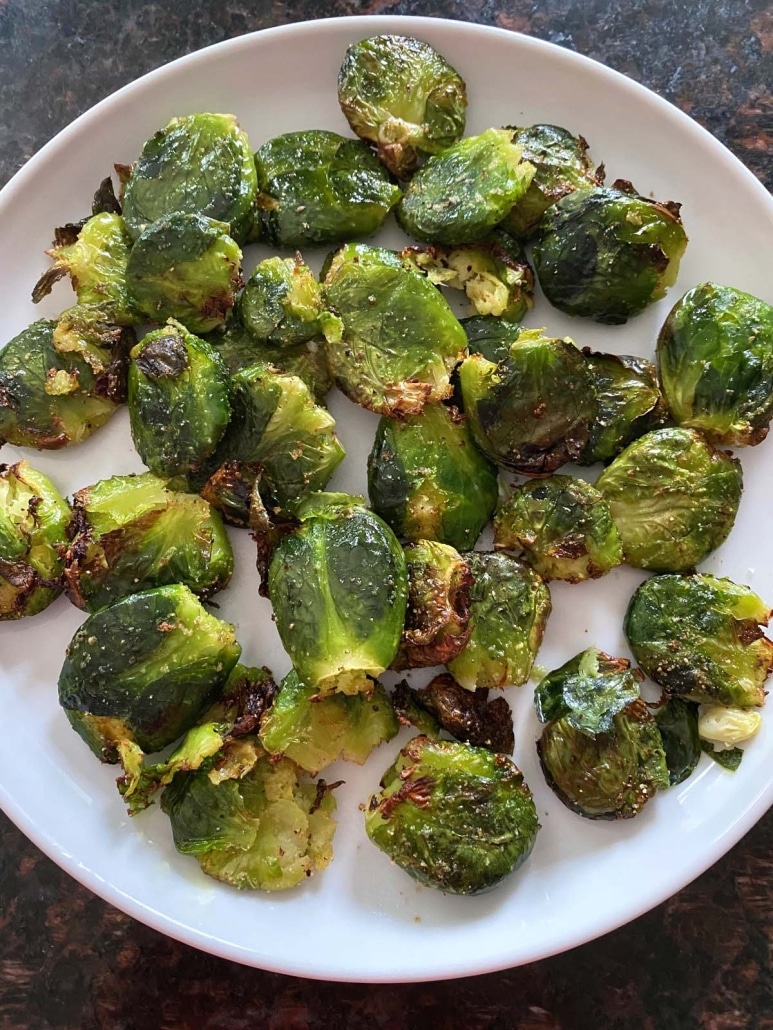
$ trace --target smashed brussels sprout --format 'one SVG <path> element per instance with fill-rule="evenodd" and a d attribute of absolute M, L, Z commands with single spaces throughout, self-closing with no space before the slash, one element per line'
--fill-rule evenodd
<path fill-rule="evenodd" d="M 76 632 L 70 644 L 59 679 L 59 701 L 73 727 L 101 761 L 114 762 L 118 759 L 117 744 L 121 740 L 135 741 L 146 754 L 162 749 L 192 727 L 225 683 L 241 652 L 232 625 L 209 614 L 186 586 L 175 584 L 127 596 L 93 613 Z"/>
<path fill-rule="evenodd" d="M 576 137 L 562 127 L 546 124 L 514 129 L 513 142 L 521 147 L 523 159 L 534 166 L 535 174 L 525 194 L 510 211 L 502 226 L 522 239 L 530 238 L 537 230 L 543 214 L 560 199 L 573 191 L 602 185 L 604 177 L 603 165 L 595 170 L 587 155 L 588 144 L 582 136 Z"/>
<path fill-rule="evenodd" d="M 525 475 L 548 475 L 565 463 L 578 457 L 586 443 L 597 408 L 590 377 L 581 354 L 571 341 L 547 338 L 538 330 L 523 330 L 509 348 L 507 356 L 496 365 L 479 353 L 472 353 L 461 365 L 459 377 L 464 407 L 475 441 L 488 457 L 499 465 Z"/>
<path fill-rule="evenodd" d="M 532 850 L 539 827 L 536 809 L 530 792 L 519 770 L 507 756 L 456 742 L 432 741 L 420 735 L 409 742 L 381 780 L 382 792 L 371 797 L 366 814 L 366 832 L 373 843 L 414 879 L 425 885 L 452 894 L 475 894 L 492 888 L 525 861 Z"/>
<path fill-rule="evenodd" d="M 269 592 L 280 637 L 301 679 L 322 695 L 338 691 L 351 694 L 372 689 L 372 679 L 387 669 L 396 655 L 404 623 L 407 599 L 407 572 L 403 551 L 388 525 L 364 507 L 360 499 L 343 494 L 313 494 L 297 507 L 300 528 L 278 541 L 269 565 Z"/>
<path fill-rule="evenodd" d="M 552 607 L 549 590 L 537 573 L 528 566 L 509 556 L 475 551 L 462 555 L 470 566 L 474 579 L 471 594 L 471 637 L 459 655 L 446 664 L 458 683 L 468 690 L 484 687 L 497 688 L 525 683 L 529 677 L 533 663 L 542 641 L 546 623 Z"/>
<path fill-rule="evenodd" d="M 414 175 L 396 209 L 397 219 L 405 232 L 417 239 L 428 243 L 455 246 L 477 242 L 503 220 L 513 206 L 525 193 L 534 175 L 534 166 L 523 160 L 521 148 L 512 142 L 513 130 L 489 129 L 480 135 L 463 139 L 432 158 Z"/>
<path fill-rule="evenodd" d="M 129 375 L 129 408 L 132 438 L 142 460 L 157 476 L 170 477 L 197 470 L 214 451 L 228 424 L 231 413 L 227 372 L 217 352 L 207 343 L 186 330 L 183 325 L 170 321 L 167 325 L 146 335 L 131 352 Z"/>
<path fill-rule="evenodd" d="M 325 245 L 370 236 L 379 230 L 387 215 L 401 196 L 400 188 L 392 182 L 388 173 L 365 143 L 323 130 L 304 130 L 283 135 L 267 141 L 254 153 L 260 190 L 258 200 L 261 233 L 271 245 L 282 248 Z"/>
<path fill-rule="evenodd" d="M 183 583 L 204 600 L 227 586 L 234 568 L 233 552 L 220 516 L 199 496 L 166 490 L 165 482 L 149 472 L 141 475 L 112 477 L 76 492 L 73 497 L 73 517 L 68 530 L 70 541 L 65 557 L 65 585 L 71 602 L 92 612 L 122 596 L 173 583 Z"/>
<path fill-rule="evenodd" d="M 323 489 L 345 453 L 335 433 L 335 421 L 326 408 L 315 403 L 305 383 L 297 376 L 281 374 L 264 365 L 252 365 L 231 377 L 230 389 L 233 418 L 206 470 L 212 474 L 202 492 L 207 499 L 223 512 L 229 521 L 245 526 L 249 520 L 249 496 L 253 485 L 260 479 L 260 489 L 272 507 L 288 508 L 311 492 Z M 235 479 L 242 484 L 234 491 Z M 236 501 L 240 493 L 243 501 Z"/>
<path fill-rule="evenodd" d="M 533 305 L 534 275 L 518 242 L 495 229 L 486 239 L 478 243 L 455 247 L 430 246 L 424 247 L 408 247 L 400 251 L 400 257 L 407 266 L 423 273 L 436 285 L 463 290 L 477 315 L 501 317 L 516 322 L 520 321 Z"/>
<path fill-rule="evenodd" d="M 582 352 L 592 381 L 593 391 L 598 407 L 597 416 L 591 425 L 589 438 L 577 460 L 578 464 L 585 465 L 610 461 L 630 443 L 647 432 L 663 425 L 668 420 L 668 408 L 659 387 L 655 366 L 645 359 L 634 356 L 597 353 L 584 347 Z"/>
<path fill-rule="evenodd" d="M 280 346 L 291 346 L 304 343 L 321 333 L 320 317 L 323 311 L 321 288 L 312 271 L 297 257 L 286 259 L 271 257 L 259 263 L 246 283 L 239 302 L 241 320 L 248 331 L 261 341 Z"/>
<path fill-rule="evenodd" d="M 323 781 L 316 782 L 300 773 L 296 765 L 287 758 L 271 758 L 264 755 L 255 759 L 249 769 L 241 775 L 220 779 L 204 769 L 176 776 L 162 796 L 162 808 L 170 816 L 175 846 L 178 851 L 195 857 L 204 873 L 237 888 L 276 891 L 292 888 L 326 867 L 332 858 L 332 840 L 336 826 L 333 816 L 336 806 L 332 791 Z M 244 746 L 251 746 L 255 755 L 261 755 L 258 743 L 246 738 Z"/>
<path fill-rule="evenodd" d="M 434 666 L 445 663 L 458 655 L 467 643 L 470 635 L 470 596 L 473 579 L 469 565 L 452 546 L 434 541 L 422 540 L 404 548 L 408 575 L 408 603 L 405 624 L 398 652 L 391 666 L 397 670 Z"/>
<path fill-rule="evenodd" d="M 239 129 L 235 117 L 229 114 L 199 113 L 172 119 L 167 126 L 147 141 L 125 184 L 123 196 L 123 213 L 131 238 L 136 240 L 150 223 L 176 213 L 204 216 L 230 225 L 229 235 L 240 244 L 246 240 L 253 227 L 257 190 L 257 178 L 251 150 L 245 133 Z"/>
<path fill-rule="evenodd" d="M 130 300 L 147 318 L 156 323 L 162 323 L 169 319 L 178 319 L 192 333 L 206 333 L 223 324 L 235 301 L 235 294 L 241 286 L 241 249 L 228 233 L 229 226 L 225 223 L 193 214 L 175 213 L 150 224 L 141 234 L 132 248 L 126 270 L 126 281 Z"/>
<path fill-rule="evenodd" d="M 544 214 L 533 252 L 533 259 L 540 284 L 548 301 L 567 314 L 589 317 L 601 323 L 622 324 L 653 302 L 663 297 L 676 280 L 680 261 L 688 242 L 679 215 L 679 205 L 670 202 L 662 204 L 637 194 L 629 182 L 619 180 L 611 186 L 577 190 L 561 199 Z"/>
<path fill-rule="evenodd" d="M 70 516 L 70 507 L 50 479 L 30 466 L 28 462 L 22 461 L 10 466 L 0 463 L 0 621 L 17 619 L 42 612 L 63 591 L 61 550 L 66 544 L 66 531 Z"/>
<path fill-rule="evenodd" d="M 627 447 L 604 471 L 596 482 L 596 487 L 608 503 L 621 540 L 626 563 L 635 567 L 664 572 L 688 571 L 702 561 L 726 539 L 734 523 L 742 493 L 742 470 L 739 462 L 726 453 L 715 450 L 696 431 L 679 428 L 663 428 L 648 433 Z"/>
<path fill-rule="evenodd" d="M 439 674 L 424 688 L 412 690 L 404 680 L 393 689 L 392 702 L 400 722 L 415 725 L 422 733 L 437 740 L 441 728 L 460 741 L 510 756 L 514 748 L 514 732 L 512 711 L 506 699 L 500 695 L 489 702 L 487 688 L 470 691 L 460 686 L 450 674 Z"/>
<path fill-rule="evenodd" d="M 368 491 L 373 510 L 390 525 L 397 535 L 413 542 L 420 540 L 436 540 L 461 550 L 472 548 L 495 508 L 498 488 L 496 469 L 474 445 L 466 420 L 454 410 L 440 404 L 426 405 L 422 415 L 408 417 L 401 421 L 385 417 L 381 419 L 368 463 Z"/>
<path fill-rule="evenodd" d="M 517 488 L 510 497 L 498 510 L 494 519 L 494 547 L 525 555 L 526 559 L 546 581 L 554 579 L 576 583 L 587 579 L 600 577 L 623 561 L 622 546 L 607 503 L 595 488 L 579 479 L 563 475 L 555 475 L 543 480 L 528 482 Z"/>
<path fill-rule="evenodd" d="M 136 338 L 132 331 L 105 322 L 101 312 L 92 308 L 77 307 L 63 313 L 59 321 L 38 320 L 15 337 L 0 351 L 0 442 L 41 449 L 57 449 L 81 442 L 108 421 L 126 397 L 126 375 L 129 351 Z"/>
<path fill-rule="evenodd" d="M 594 819 L 634 818 L 657 791 L 669 787 L 669 774 L 659 729 L 638 691 L 642 676 L 627 660 L 613 658 L 590 647 L 542 679 L 535 692 L 535 703 L 539 720 L 546 724 L 536 747 L 548 784 L 564 804 L 579 815 Z"/>
<path fill-rule="evenodd" d="M 339 103 L 353 131 L 361 138 L 375 144 L 378 157 L 393 174 L 402 179 L 408 178 L 417 167 L 420 154 L 436 154 L 455 143 L 464 132 L 467 101 L 465 83 L 451 65 L 428 44 L 415 38 L 397 35 L 378 35 L 351 45 L 347 51 L 339 73 L 338 84 Z"/>
<path fill-rule="evenodd" d="M 124 221 L 120 214 L 104 212 L 89 218 L 82 227 L 75 227 L 72 233 L 62 237 L 48 253 L 54 264 L 41 278 L 33 291 L 33 301 L 37 303 L 50 292 L 54 283 L 65 275 L 69 276 L 79 304 L 99 305 L 117 325 L 136 325 L 142 318 L 129 299 L 126 282 L 126 272 L 131 244 Z"/>
<path fill-rule="evenodd" d="M 304 684 L 293 669 L 283 680 L 273 704 L 262 717 L 259 736 L 262 745 L 272 755 L 284 754 L 313 776 L 339 758 L 363 765 L 373 749 L 383 742 L 392 739 L 398 732 L 398 722 L 388 696 L 381 685 L 374 682 L 370 693 L 350 696 L 337 692 L 320 698 L 316 687 Z"/>
<path fill-rule="evenodd" d="M 656 576 L 644 582 L 633 595 L 625 617 L 625 632 L 632 652 L 644 671 L 670 694 L 703 704 L 721 704 L 745 707 L 763 705 L 765 696 L 764 683 L 773 668 L 773 643 L 764 636 L 760 626 L 767 626 L 771 613 L 770 608 L 751 590 L 728 579 L 696 574 L 689 576 L 666 575 Z"/>
<path fill-rule="evenodd" d="M 713 444 L 726 446 L 755 445 L 766 437 L 773 412 L 773 307 L 760 299 L 736 289 L 707 282 L 694 287 L 679 300 L 669 314 L 659 335 L 657 348 L 658 364 L 663 389 L 672 415 L 677 424 L 699 430 Z"/>
<path fill-rule="evenodd" d="M 330 320 L 324 328 L 328 344 L 328 360 L 337 385 L 350 399 L 379 414 L 397 417 L 420 413 L 426 404 L 448 397 L 451 393 L 450 373 L 466 352 L 466 335 L 444 298 L 427 278 L 404 267 L 398 255 L 391 251 L 362 244 L 348 244 L 333 257 L 324 282 L 325 300 L 337 320 Z"/>

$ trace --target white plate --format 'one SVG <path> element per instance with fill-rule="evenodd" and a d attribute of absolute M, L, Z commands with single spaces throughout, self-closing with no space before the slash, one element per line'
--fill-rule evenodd
<path fill-rule="evenodd" d="M 543 828 L 528 864 L 497 891 L 479 898 L 453 898 L 419 887 L 366 841 L 360 809 L 397 750 L 397 741 L 380 748 L 365 767 L 332 768 L 330 779 L 343 775 L 334 861 L 326 872 L 286 896 L 240 894 L 203 877 L 195 860 L 175 854 L 166 819 L 156 808 L 130 821 L 114 786 L 115 769 L 98 765 L 57 707 L 56 683 L 64 649 L 83 616 L 62 597 L 46 614 L 1 628 L 0 803 L 22 830 L 65 870 L 108 901 L 164 933 L 221 956 L 271 970 L 337 980 L 407 981 L 473 974 L 523 963 L 572 947 L 634 918 L 676 891 L 712 864 L 759 819 L 773 799 L 773 736 L 769 721 L 733 776 L 705 759 L 688 783 L 654 800 L 638 819 L 620 824 L 591 823 L 573 815 L 551 795 L 539 770 L 533 742 L 539 734 L 528 686 L 508 693 L 516 715 L 516 758 L 534 792 Z M 35 318 L 53 315 L 73 301 L 65 283 L 37 309 L 27 298 L 42 269 L 53 226 L 83 216 L 97 182 L 118 162 L 131 163 L 147 137 L 174 115 L 205 110 L 235 112 L 254 145 L 285 131 L 321 126 L 347 133 L 336 99 L 336 74 L 348 43 L 378 32 L 403 32 L 429 40 L 459 69 L 469 85 L 469 133 L 499 124 L 555 122 L 587 136 L 593 157 L 607 165 L 608 179 L 627 177 L 645 194 L 682 201 L 684 222 L 691 240 L 672 296 L 621 328 L 564 318 L 540 299 L 530 321 L 595 348 L 651 355 L 656 331 L 673 299 L 707 277 L 742 288 L 773 302 L 773 203 L 757 180 L 712 137 L 669 104 L 627 79 L 569 51 L 504 31 L 433 19 L 365 17 L 296 24 L 229 41 L 184 58 L 121 90 L 78 119 L 32 159 L 0 195 L 0 236 L 5 267 L 0 283 L 3 334 L 9 339 Z M 539 663 L 552 668 L 592 643 L 618 655 L 628 653 L 620 626 L 625 604 L 642 575 L 619 569 L 600 581 L 570 587 L 553 585 L 554 610 Z M 703 566 L 773 597 L 773 549 L 769 532 L 771 443 L 741 452 L 747 485 L 736 528 L 727 543 Z M 68 493 L 110 474 L 140 471 L 123 414 L 85 444 L 54 455 L 3 449 L 0 461 L 27 457 Z M 253 547 L 247 534 L 234 532 L 239 567 L 233 586 L 222 597 L 222 615 L 236 622 L 247 662 L 268 664 L 280 675 L 289 667 L 262 599 L 258 599 Z M 362 492 L 375 419 L 336 394 L 331 404 L 349 455 L 331 486 Z"/>

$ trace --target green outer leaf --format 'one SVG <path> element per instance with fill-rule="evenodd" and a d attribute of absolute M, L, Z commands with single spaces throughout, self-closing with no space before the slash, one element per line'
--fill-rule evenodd
<path fill-rule="evenodd" d="M 474 444 L 467 422 L 442 404 L 428 404 L 420 416 L 409 416 L 400 421 L 384 417 L 379 423 L 373 447 L 368 460 L 368 491 L 373 510 L 385 520 L 398 535 L 410 541 L 436 540 L 461 550 L 472 548 L 493 513 L 497 500 L 498 486 L 496 469 Z"/>
<path fill-rule="evenodd" d="M 658 365 L 664 392 L 674 419 L 678 424 L 699 430 L 715 445 L 734 446 L 759 443 L 766 436 L 773 413 L 773 307 L 759 299 L 736 289 L 707 282 L 694 287 L 679 300 L 668 315 L 658 338 Z"/>
<path fill-rule="evenodd" d="M 328 360 L 337 385 L 351 399 L 376 413 L 398 417 L 422 412 L 425 404 L 446 398 L 451 394 L 450 373 L 467 350 L 466 334 L 442 295 L 424 276 L 406 269 L 395 252 L 362 244 L 349 244 L 341 249 L 333 259 L 324 281 L 325 301 L 342 323 L 338 331 L 325 327 L 328 344 Z"/>
<path fill-rule="evenodd" d="M 684 781 L 691 775 L 699 760 L 702 746 L 698 729 L 698 704 L 675 697 L 670 698 L 666 704 L 656 712 L 655 719 L 662 738 L 669 774 L 670 784 L 674 786 Z"/>
<path fill-rule="evenodd" d="M 244 242 L 254 225 L 257 177 L 247 135 L 237 127 L 235 116 L 228 114 L 199 113 L 173 119 L 147 141 L 124 189 L 123 212 L 130 235 L 135 241 L 150 223 L 176 212 L 205 216 L 230 224 L 230 235 L 238 242 Z"/>
<path fill-rule="evenodd" d="M 542 723 L 561 720 L 574 729 L 593 737 L 612 731 L 615 717 L 640 696 L 639 686 L 643 677 L 637 670 L 631 670 L 628 660 L 612 658 L 592 646 L 571 659 L 558 669 L 547 674 L 536 687 L 534 699 L 538 717 Z"/>
<path fill-rule="evenodd" d="M 513 206 L 526 191 L 534 175 L 534 167 L 521 159 L 521 148 L 512 143 L 513 130 L 489 129 L 480 135 L 463 139 L 427 161 L 412 179 L 396 209 L 398 221 L 407 234 L 425 242 L 454 246 L 478 241 L 503 220 Z"/>
<path fill-rule="evenodd" d="M 742 492 L 742 471 L 740 463 L 726 453 L 714 449 L 696 431 L 679 428 L 663 428 L 648 433 L 631 444 L 606 468 L 596 482 L 596 487 L 608 503 L 623 546 L 625 561 L 631 566 L 662 572 L 687 571 L 701 562 L 727 538 L 734 524 Z"/>
<path fill-rule="evenodd" d="M 495 688 L 526 683 L 533 663 L 540 646 L 551 607 L 549 590 L 537 573 L 521 562 L 507 555 L 472 551 L 461 555 L 469 564 L 475 578 L 471 594 L 471 637 L 463 651 L 448 664 L 448 668 L 459 684 L 469 690 L 481 687 Z"/>
<path fill-rule="evenodd" d="M 747 587 L 707 575 L 680 576 L 662 575 L 647 580 L 635 592 L 628 606 L 624 627 L 631 650 L 644 671 L 671 694 L 699 703 L 747 706 L 761 706 L 765 701 L 764 683 L 773 666 L 773 643 L 763 636 L 759 626 L 768 624 L 770 610 L 761 599 Z"/>
<path fill-rule="evenodd" d="M 389 175 L 364 142 L 345 138 L 327 130 L 303 130 L 276 137 L 261 145 L 255 154 L 260 193 L 259 200 L 261 229 L 270 243 L 277 247 L 290 248 L 331 244 L 369 236 L 377 232 L 401 194 L 400 188 L 391 182 Z"/>
<path fill-rule="evenodd" d="M 129 374 L 129 409 L 133 442 L 143 461 L 157 476 L 170 477 L 196 470 L 212 455 L 229 422 L 231 412 L 227 371 L 215 349 L 177 323 L 170 322 L 166 327 L 150 333 L 132 350 Z"/>
<path fill-rule="evenodd" d="M 61 592 L 62 561 L 58 550 L 66 543 L 66 530 L 70 517 L 70 507 L 50 479 L 23 460 L 11 466 L 0 464 L 0 621 L 13 620 L 42 612 Z"/>
<path fill-rule="evenodd" d="M 383 791 L 370 799 L 366 816 L 366 831 L 371 841 L 413 878 L 426 885 L 451 894 L 474 894 L 494 888 L 503 878 L 521 866 L 531 852 L 539 827 L 535 804 L 519 770 L 506 756 L 455 742 L 435 741 L 419 736 L 409 742 L 382 780 Z"/>
<path fill-rule="evenodd" d="M 349 696 L 340 693 L 317 698 L 317 688 L 303 683 L 294 669 L 282 681 L 273 705 L 263 716 L 260 727 L 260 741 L 270 754 L 285 754 L 313 776 L 338 758 L 363 764 L 376 746 L 393 738 L 398 732 L 398 722 L 388 696 L 380 684 L 372 683 L 372 693 Z"/>
<path fill-rule="evenodd" d="M 377 677 L 394 659 L 401 636 L 407 601 L 407 575 L 403 551 L 389 527 L 373 513 L 355 503 L 347 512 L 336 498 L 328 513 L 309 514 L 296 532 L 283 538 L 276 546 L 269 566 L 269 590 L 279 634 L 302 681 L 317 688 L 319 693 L 370 691 L 368 676 Z"/>
<path fill-rule="evenodd" d="M 554 475 L 542 480 L 527 482 L 516 489 L 508 500 L 499 508 L 494 519 L 494 547 L 524 553 L 528 561 L 545 580 L 557 579 L 575 583 L 590 578 L 599 578 L 623 561 L 621 542 L 607 503 L 598 490 L 581 480 L 563 475 Z"/>
<path fill-rule="evenodd" d="M 736 747 L 724 749 L 715 748 L 712 742 L 701 740 L 700 744 L 701 750 L 707 754 L 716 762 L 725 769 L 729 771 L 736 771 L 739 767 L 743 758 L 744 753 L 743 749 Z"/>
<path fill-rule="evenodd" d="M 136 742 L 146 753 L 160 750 L 191 728 L 224 684 L 240 653 L 233 626 L 209 614 L 187 587 L 173 584 L 124 598 L 90 616 L 76 632 L 70 644 L 59 679 L 59 702 L 68 714 L 74 713 L 74 727 L 100 758 L 114 761 L 117 757 L 108 740 L 98 749 L 83 729 L 82 715 L 118 720 L 129 731 L 124 735 Z"/>

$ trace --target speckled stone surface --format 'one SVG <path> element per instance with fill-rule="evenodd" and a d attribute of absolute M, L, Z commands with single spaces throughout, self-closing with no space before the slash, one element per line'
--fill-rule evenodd
<path fill-rule="evenodd" d="M 0 1029 L 39 1027 L 140 1030 L 352 1027 L 559 1030 L 638 1028 L 644 1030 L 773 1030 L 773 815 L 769 815 L 717 865 L 669 901 L 623 929 L 566 954 L 518 969 L 459 981 L 398 986 L 324 984 L 252 970 L 208 956 L 157 934 L 102 902 L 64 874 L 0 815 Z M 209 0 L 148 3 L 141 0 L 0 0 L 0 185 L 51 136 L 102 97 L 154 67 L 192 50 L 248 31 L 313 17 L 371 13 L 445 16 L 525 32 L 592 56 L 646 84 L 685 110 L 722 140 L 769 186 L 773 186 L 773 12 L 768 0 L 406 0 L 395 4 L 379 0 Z"/>

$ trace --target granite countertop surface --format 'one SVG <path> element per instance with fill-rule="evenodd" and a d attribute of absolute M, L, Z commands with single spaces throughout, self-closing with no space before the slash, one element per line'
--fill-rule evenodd
<path fill-rule="evenodd" d="M 769 814 L 721 860 L 684 890 L 628 926 L 570 952 L 520 968 L 460 980 L 399 986 L 330 984 L 263 972 L 215 958 L 160 935 L 101 901 L 61 871 L 0 814 L 0 1029 L 51 1027 L 141 1030 L 352 1027 L 447 1027 L 558 1030 L 637 1028 L 644 1030 L 773 1030 L 773 814 Z M 207 0 L 152 3 L 137 0 L 0 0 L 0 186 L 60 128 L 112 91 L 165 62 L 206 45 L 258 29 L 311 18 L 355 14 L 431 15 L 487 24 L 532 35 L 591 56 L 649 86 L 695 118 L 731 149 L 770 188 L 773 184 L 773 12 L 768 0 L 407 0 Z"/>

